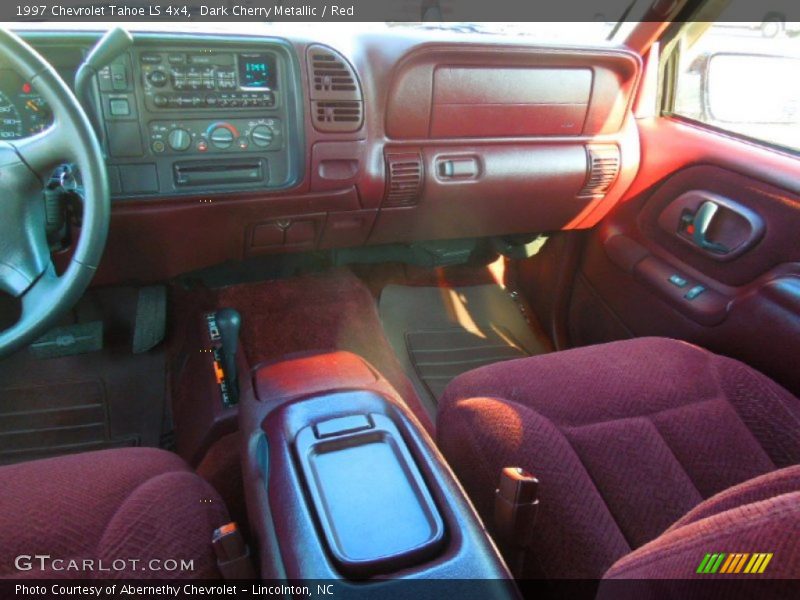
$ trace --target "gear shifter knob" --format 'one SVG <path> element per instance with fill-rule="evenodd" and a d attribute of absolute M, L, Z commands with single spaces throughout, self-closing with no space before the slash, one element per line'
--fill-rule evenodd
<path fill-rule="evenodd" d="M 238 376 L 236 364 L 236 357 L 239 341 L 239 333 L 241 326 L 241 317 L 238 311 L 232 308 L 222 308 L 215 313 L 215 320 L 217 328 L 219 332 L 222 350 L 223 369 L 234 401 L 238 399 Z"/>

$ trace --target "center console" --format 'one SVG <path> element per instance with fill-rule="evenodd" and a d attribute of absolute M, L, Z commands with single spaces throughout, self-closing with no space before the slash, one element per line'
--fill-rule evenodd
<path fill-rule="evenodd" d="M 397 580 L 421 579 L 438 581 L 436 593 L 447 593 L 457 586 L 459 597 L 515 598 L 516 589 L 508 571 L 466 496 L 425 430 L 391 386 L 366 361 L 345 351 L 287 359 L 255 370 L 253 385 L 241 398 L 239 418 L 244 441 L 244 480 L 251 527 L 258 537 L 261 577 L 265 579 L 335 579 L 367 595 L 406 591 Z M 473 580 L 468 586 L 458 586 L 458 580 Z"/>
<path fill-rule="evenodd" d="M 101 70 L 98 76 L 99 112 L 107 151 L 112 194 L 117 197 L 193 194 L 220 191 L 288 188 L 301 179 L 304 154 L 301 86 L 298 61 L 289 45 L 278 40 L 219 41 L 184 37 L 173 43 L 161 36 L 157 42 L 137 35 L 135 48 Z"/>

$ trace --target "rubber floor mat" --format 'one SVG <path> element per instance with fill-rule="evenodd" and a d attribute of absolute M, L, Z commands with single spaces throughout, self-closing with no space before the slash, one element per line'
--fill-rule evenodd
<path fill-rule="evenodd" d="M 105 343 L 101 350 L 68 356 L 40 359 L 26 349 L 0 361 L 0 465 L 58 455 L 123 446 L 159 446 L 164 420 L 166 389 L 166 366 L 163 345 L 142 354 L 131 354 L 132 324 L 138 291 L 128 288 L 115 288 L 92 292 L 75 308 L 81 322 L 103 321 Z"/>
<path fill-rule="evenodd" d="M 549 340 L 543 335 L 537 333 L 521 313 L 517 304 L 502 287 L 492 284 L 452 288 L 387 285 L 381 293 L 379 312 L 388 339 L 423 400 L 431 416 L 435 417 L 437 403 L 448 383 L 460 374 L 482 366 L 501 361 L 549 352 L 551 348 Z"/>
<path fill-rule="evenodd" d="M 0 408 L 0 464 L 5 464 L 71 452 L 94 450 L 112 447 L 136 445 L 139 439 L 134 436 L 112 439 L 110 435 L 108 406 L 102 381 L 92 380 L 53 385 L 41 385 L 3 390 L 3 402 Z"/>

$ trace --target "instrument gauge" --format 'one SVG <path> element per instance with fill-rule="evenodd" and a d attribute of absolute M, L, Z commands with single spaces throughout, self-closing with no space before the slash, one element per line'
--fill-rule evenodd
<path fill-rule="evenodd" d="M 21 138 L 25 133 L 25 129 L 18 107 L 11 100 L 7 94 L 0 92 L 0 139 L 5 140 L 11 140 Z"/>

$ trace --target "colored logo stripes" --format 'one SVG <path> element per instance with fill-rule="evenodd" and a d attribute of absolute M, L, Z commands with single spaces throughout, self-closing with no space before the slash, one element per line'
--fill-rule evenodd
<path fill-rule="evenodd" d="M 773 557 L 773 553 L 706 553 L 696 571 L 699 574 L 737 574 L 741 573 L 746 574 L 757 574 L 764 573 L 767 566 Z"/>

